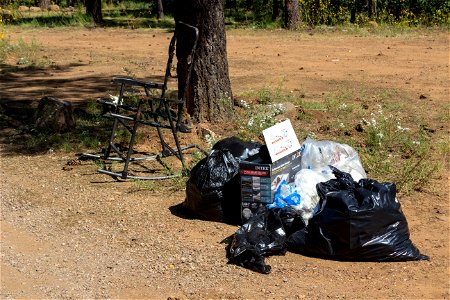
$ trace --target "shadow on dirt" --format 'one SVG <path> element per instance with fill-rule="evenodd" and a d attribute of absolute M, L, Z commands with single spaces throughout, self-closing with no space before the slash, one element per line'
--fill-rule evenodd
<path fill-rule="evenodd" d="M 201 217 L 195 214 L 188 209 L 182 204 L 184 203 L 179 203 L 168 208 L 173 215 L 183 219 L 192 220 L 202 219 L 201 218 Z"/>
<path fill-rule="evenodd" d="M 29 100 L 33 101 L 51 95 L 69 101 L 79 101 L 88 100 L 79 97 L 86 94 L 95 96 L 105 92 L 111 88 L 110 82 L 112 76 L 107 76 L 93 74 L 88 76 L 68 77 L 64 75 L 74 68 L 81 66 L 81 64 L 72 64 L 64 66 L 51 66 L 43 68 L 30 66 L 28 67 L 19 67 L 11 65 L 0 64 L 0 82 L 2 82 L 2 88 L 0 91 L 0 103 L 15 101 Z"/>
<path fill-rule="evenodd" d="M 133 29 L 140 28 L 157 28 L 170 30 L 174 30 L 175 24 L 171 17 L 158 20 L 157 15 L 148 9 L 129 9 L 114 10 L 103 10 L 103 22 L 94 26 L 99 27 L 122 28 L 129 28 Z M 20 18 L 13 18 L 7 21 L 12 25 L 30 25 L 38 27 L 47 27 L 70 26 L 84 24 L 91 24 L 92 19 L 83 12 L 62 12 L 51 15 L 46 13 L 36 14 L 22 13 Z"/>
<path fill-rule="evenodd" d="M 0 81 L 2 85 L 0 92 L 0 141 L 3 145 L 2 150 L 4 155 L 41 154 L 53 149 L 76 151 L 81 148 L 97 147 L 106 141 L 109 135 L 110 125 L 110 120 L 101 116 L 101 109 L 95 113 L 89 112 L 88 107 L 96 106 L 96 99 L 104 98 L 111 94 L 116 94 L 117 87 L 111 85 L 111 79 L 114 75 L 108 76 L 102 75 L 94 75 L 71 77 L 64 77 L 72 68 L 79 66 L 75 64 L 64 66 L 42 68 L 32 67 L 23 68 L 11 65 L 0 64 Z M 77 125 L 75 129 L 69 132 L 60 133 L 46 132 L 42 130 L 37 130 L 33 124 L 39 101 L 45 96 L 52 96 L 62 100 L 72 102 Z M 154 76 L 145 80 L 161 82 L 162 77 Z M 84 97 L 89 94 L 89 98 Z"/>

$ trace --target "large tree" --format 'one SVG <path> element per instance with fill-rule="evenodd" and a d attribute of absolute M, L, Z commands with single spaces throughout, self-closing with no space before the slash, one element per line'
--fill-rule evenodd
<path fill-rule="evenodd" d="M 273 0 L 272 9 L 272 20 L 274 21 L 279 17 L 280 13 L 280 0 Z"/>
<path fill-rule="evenodd" d="M 164 12 L 162 0 L 156 0 L 157 14 L 157 19 L 159 20 L 164 18 Z"/>
<path fill-rule="evenodd" d="M 86 12 L 87 14 L 92 16 L 95 23 L 99 24 L 103 22 L 103 17 L 101 7 L 101 0 L 85 0 Z"/>
<path fill-rule="evenodd" d="M 297 29 L 299 22 L 300 18 L 299 5 L 299 1 L 297 0 L 285 0 L 285 26 L 286 28 L 291 30 L 293 29 Z"/>
<path fill-rule="evenodd" d="M 223 0 L 175 0 L 175 20 L 184 22 L 198 27 L 199 31 L 199 39 L 192 72 L 187 102 L 187 113 L 190 115 L 193 122 L 217 122 L 231 119 L 233 115 L 233 105 L 231 85 L 229 80 L 227 54 L 226 49 L 226 38 L 223 7 Z M 189 60 L 182 52 L 178 52 L 177 57 L 178 61 L 177 70 L 179 82 L 179 89 L 183 84 Z"/>

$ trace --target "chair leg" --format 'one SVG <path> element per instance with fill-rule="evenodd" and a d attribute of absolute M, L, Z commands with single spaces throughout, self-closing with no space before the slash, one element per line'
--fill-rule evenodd
<path fill-rule="evenodd" d="M 114 121 L 113 126 L 111 132 L 111 134 L 108 145 L 106 149 L 104 154 L 104 158 L 107 159 L 110 157 L 111 150 L 113 147 L 113 149 L 117 148 L 114 146 L 114 140 L 116 135 L 117 125 L 119 121 L 117 118 L 114 118 Z M 118 101 L 118 103 L 121 103 L 123 100 L 124 88 L 124 84 L 121 84 L 120 89 Z M 116 113 L 117 113 L 118 109 L 118 107 L 116 106 L 113 112 Z"/>
<path fill-rule="evenodd" d="M 182 166 L 182 173 L 183 175 L 187 175 L 188 171 L 183 154 L 183 150 L 180 144 L 178 137 L 178 130 L 176 126 L 176 122 L 173 118 L 170 113 L 169 106 L 167 102 L 164 102 L 165 108 L 169 113 L 168 118 L 172 133 L 173 137 L 174 138 L 177 150 L 175 154 L 181 162 Z"/>
<path fill-rule="evenodd" d="M 133 145 L 134 145 L 137 133 L 138 126 L 141 115 L 141 103 L 139 103 L 138 107 L 138 111 L 135 116 L 134 119 L 133 123 L 134 122 L 128 149 L 124 164 L 124 167 L 122 173 L 122 179 L 126 179 L 128 175 L 128 168 L 131 157 L 133 153 Z"/>
<path fill-rule="evenodd" d="M 114 144 L 114 140 L 116 135 L 116 132 L 118 121 L 115 117 L 113 124 L 113 126 L 112 128 L 110 137 L 107 148 L 105 150 L 104 154 L 104 158 L 107 159 L 110 157 L 111 150 Z"/>

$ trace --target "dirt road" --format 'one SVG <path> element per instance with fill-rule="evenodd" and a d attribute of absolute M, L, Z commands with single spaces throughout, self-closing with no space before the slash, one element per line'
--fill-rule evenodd
<path fill-rule="evenodd" d="M 16 154 L 8 141 L 15 133 L 13 128 L 1 128 L 0 186 L 1 214 L 1 299 L 75 299 L 102 298 L 143 299 L 443 299 L 449 299 L 449 245 L 448 168 L 444 167 L 443 175 L 424 189 L 399 199 L 408 221 L 412 241 L 425 254 L 431 257 L 430 261 L 394 263 L 369 263 L 339 262 L 307 257 L 291 253 L 266 259 L 273 271 L 266 276 L 227 263 L 223 239 L 235 232 L 237 226 L 191 219 L 177 206 L 184 201 L 185 193 L 183 189 L 158 188 L 144 189 L 132 182 L 119 182 L 97 173 L 95 164 L 87 161 L 68 167 L 67 163 L 76 158 L 74 153 L 51 152 L 35 155 Z M 426 101 L 431 115 L 448 110 L 449 46 L 447 33 L 431 31 L 386 36 L 334 31 L 327 33 L 302 33 L 232 30 L 227 35 L 230 76 L 235 94 L 268 86 L 304 91 L 310 101 L 322 101 L 324 93 L 331 90 L 355 87 L 377 87 L 394 89 L 409 96 L 407 106 L 414 106 L 421 101 Z M 15 72 L 1 78 L 0 101 L 38 100 L 48 94 L 76 102 L 102 97 L 109 91 L 109 79 L 115 75 L 130 75 L 149 78 L 148 73 L 162 74 L 165 62 L 169 33 L 159 30 L 82 29 L 47 29 L 39 30 L 10 28 L 12 40 L 38 41 L 52 67 Z M 448 134 L 448 119 L 432 125 Z"/>

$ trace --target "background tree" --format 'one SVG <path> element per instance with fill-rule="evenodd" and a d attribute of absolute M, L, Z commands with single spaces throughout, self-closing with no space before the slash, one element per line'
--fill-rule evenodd
<path fill-rule="evenodd" d="M 273 0 L 272 9 L 272 21 L 274 21 L 279 17 L 280 13 L 280 1 L 282 0 Z"/>
<path fill-rule="evenodd" d="M 285 0 L 285 27 L 288 29 L 297 29 L 300 20 L 299 9 L 299 1 L 297 0 Z"/>
<path fill-rule="evenodd" d="M 88 15 L 92 16 L 93 19 L 95 23 L 99 24 L 103 22 L 103 17 L 101 7 L 101 0 L 85 0 L 86 12 Z"/>
<path fill-rule="evenodd" d="M 198 46 L 191 76 L 191 82 L 188 94 L 187 105 L 187 111 L 193 122 L 217 122 L 230 119 L 233 115 L 233 105 L 231 85 L 229 80 L 228 67 L 226 48 L 226 39 L 224 19 L 223 0 L 175 0 L 175 20 L 184 22 L 195 26 L 199 28 L 199 37 Z M 186 70 L 190 59 L 181 51 L 177 51 L 177 56 L 178 62 L 177 71 L 180 90 L 186 76 Z"/>
<path fill-rule="evenodd" d="M 156 0 L 157 14 L 157 19 L 159 20 L 164 18 L 164 12 L 162 0 Z"/>
<path fill-rule="evenodd" d="M 68 5 L 73 7 L 77 6 L 82 2 L 79 0 L 68 0 Z"/>
<path fill-rule="evenodd" d="M 367 0 L 368 12 L 368 18 L 371 19 L 372 19 L 375 14 L 375 18 L 377 18 L 377 0 Z M 415 0 L 411 0 L 413 1 Z"/>
<path fill-rule="evenodd" d="M 47 10 L 50 4 L 50 0 L 37 0 L 36 3 L 36 5 L 40 7 L 42 11 L 43 10 Z"/>

